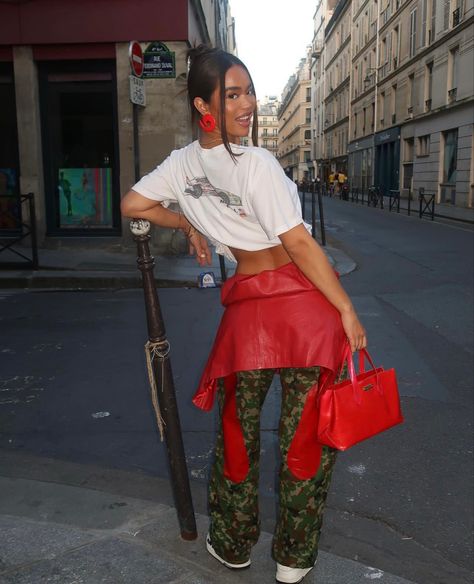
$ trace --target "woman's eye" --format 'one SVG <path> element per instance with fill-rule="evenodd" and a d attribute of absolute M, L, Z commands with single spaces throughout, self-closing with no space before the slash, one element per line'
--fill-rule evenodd
<path fill-rule="evenodd" d="M 227 97 L 230 99 L 235 99 L 239 96 L 238 95 L 237 93 L 231 93 L 230 95 L 229 93 Z"/>

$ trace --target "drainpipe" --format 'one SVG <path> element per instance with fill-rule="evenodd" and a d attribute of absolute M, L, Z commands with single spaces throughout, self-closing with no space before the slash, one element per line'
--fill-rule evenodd
<path fill-rule="evenodd" d="M 207 25 L 205 15 L 203 11 L 201 1 L 199 0 L 189 0 L 191 5 L 194 9 L 197 19 L 201 34 L 203 39 L 203 43 L 207 44 L 211 44 L 211 40 L 209 34 Z"/>

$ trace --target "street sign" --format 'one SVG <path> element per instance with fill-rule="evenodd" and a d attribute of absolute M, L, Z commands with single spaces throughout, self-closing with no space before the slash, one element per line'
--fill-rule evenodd
<path fill-rule="evenodd" d="M 134 104 L 142 106 L 146 106 L 146 102 L 145 85 L 144 80 L 132 75 L 129 76 L 130 84 L 130 101 Z"/>
<path fill-rule="evenodd" d="M 175 53 L 169 50 L 167 46 L 163 43 L 158 41 L 154 41 L 147 46 L 144 53 L 144 65 L 143 78 L 175 78 L 176 74 Z"/>
<path fill-rule="evenodd" d="M 133 75 L 139 78 L 142 76 L 144 67 L 144 61 L 143 52 L 140 44 L 136 41 L 130 41 L 129 46 L 129 56 L 130 64 Z"/>

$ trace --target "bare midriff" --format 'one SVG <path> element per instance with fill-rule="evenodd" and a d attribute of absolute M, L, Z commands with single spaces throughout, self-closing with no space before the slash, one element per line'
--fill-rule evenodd
<path fill-rule="evenodd" d="M 265 270 L 269 270 L 276 269 L 292 261 L 282 245 L 277 246 L 255 251 L 249 251 L 233 248 L 229 248 L 237 261 L 236 273 L 240 274 L 251 275 L 259 273 Z"/>

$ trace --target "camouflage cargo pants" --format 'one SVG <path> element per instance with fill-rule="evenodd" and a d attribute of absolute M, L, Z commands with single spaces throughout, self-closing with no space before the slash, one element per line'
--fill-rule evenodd
<path fill-rule="evenodd" d="M 296 432 L 308 393 L 319 379 L 319 366 L 302 369 L 288 368 L 280 370 L 282 393 L 281 416 L 279 426 L 279 442 L 281 461 L 279 476 L 279 512 L 272 545 L 272 556 L 274 560 L 286 566 L 302 568 L 313 566 L 317 556 L 323 511 L 333 467 L 336 457 L 336 450 L 317 444 L 314 452 L 316 472 L 312 477 L 305 480 L 298 479 L 291 471 L 288 465 L 287 455 Z M 260 529 L 258 502 L 260 438 L 260 412 L 274 375 L 275 369 L 240 372 L 236 374 L 235 397 L 237 415 L 242 430 L 248 461 L 248 471 L 244 479 L 237 483 L 226 477 L 222 417 L 226 396 L 225 380 L 219 379 L 218 396 L 221 418 L 221 426 L 217 438 L 215 460 L 211 473 L 209 489 L 210 537 L 215 551 L 229 562 L 238 563 L 246 561 L 249 557 L 251 548 L 258 540 Z"/>

